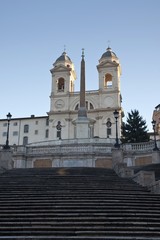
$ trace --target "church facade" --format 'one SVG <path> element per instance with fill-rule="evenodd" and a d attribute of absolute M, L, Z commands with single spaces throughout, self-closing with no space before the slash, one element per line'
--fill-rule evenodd
<path fill-rule="evenodd" d="M 47 116 L 33 116 L 26 118 L 11 118 L 10 122 L 9 141 L 10 145 L 23 145 L 46 142 L 47 141 L 54 141 L 72 139 L 77 139 L 77 118 L 80 105 L 80 92 L 75 92 L 74 85 L 75 85 L 76 75 L 74 64 L 66 52 L 63 52 L 61 56 L 56 59 L 50 72 L 51 72 L 52 83 L 50 99 L 50 109 Z M 121 105 L 122 100 L 120 88 L 120 84 L 121 68 L 119 59 L 109 46 L 101 57 L 97 66 L 98 75 L 99 89 L 90 91 L 85 91 L 85 106 L 87 113 L 88 124 L 87 133 L 88 138 L 92 138 L 111 139 L 115 140 L 116 136 L 116 121 L 113 113 L 116 109 L 119 113 L 118 122 L 117 120 L 118 137 L 120 137 L 121 124 L 123 113 Z M 4 145 L 6 140 L 7 130 L 7 119 L 0 119 L 0 145 Z M 81 137 L 83 139 L 83 133 Z"/>

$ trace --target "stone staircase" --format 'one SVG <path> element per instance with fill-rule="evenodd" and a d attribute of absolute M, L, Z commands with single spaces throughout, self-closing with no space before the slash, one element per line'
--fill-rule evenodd
<path fill-rule="evenodd" d="M 155 181 L 160 180 L 160 164 L 158 163 L 156 164 L 147 164 L 149 165 L 134 167 L 133 169 L 135 174 L 136 173 L 140 171 L 154 171 L 155 175 L 155 180 L 157 180 Z"/>
<path fill-rule="evenodd" d="M 32 169 L 12 169 L 0 175 L 0 239 L 53 239 L 66 240 L 71 239 L 88 240 L 94 239 L 98 240 L 111 239 L 137 239 L 160 239 L 160 195 L 153 195 L 145 188 L 138 185 L 130 179 L 118 177 L 114 171 L 110 169 L 86 168 L 50 168 L 39 169 L 34 168 Z"/>

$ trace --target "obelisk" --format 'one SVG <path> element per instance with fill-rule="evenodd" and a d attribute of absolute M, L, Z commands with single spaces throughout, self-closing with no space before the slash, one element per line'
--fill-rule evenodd
<path fill-rule="evenodd" d="M 87 117 L 87 112 L 85 100 L 85 66 L 84 53 L 84 49 L 82 49 L 82 55 L 81 66 L 80 83 L 80 103 L 78 113 L 78 119 L 76 121 L 76 138 L 89 138 L 89 119 Z"/>
<path fill-rule="evenodd" d="M 81 67 L 80 82 L 80 103 L 78 113 L 78 118 L 85 118 L 87 117 L 87 113 L 85 99 L 85 66 L 84 53 L 84 49 L 82 49 L 82 54 Z"/>

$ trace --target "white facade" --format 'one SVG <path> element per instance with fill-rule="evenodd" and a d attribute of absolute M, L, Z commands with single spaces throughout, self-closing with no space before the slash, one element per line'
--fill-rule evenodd
<path fill-rule="evenodd" d="M 22 118 L 10 119 L 9 144 L 24 145 L 29 143 L 33 143 L 47 141 L 63 139 L 74 139 L 76 136 L 76 122 L 77 118 L 80 94 L 74 91 L 74 83 L 76 79 L 74 64 L 64 51 L 61 56 L 56 60 L 51 70 L 52 79 L 52 83 L 50 99 L 50 111 L 48 112 L 48 116 L 37 117 L 33 116 L 29 118 Z M 116 108 L 119 112 L 118 125 L 118 136 L 120 136 L 120 132 L 122 113 L 121 103 L 120 80 L 121 70 L 119 60 L 114 52 L 108 47 L 106 51 L 101 57 L 97 66 L 99 77 L 99 89 L 94 91 L 86 91 L 86 96 L 85 96 L 87 112 L 87 116 L 90 122 L 88 132 L 89 130 L 89 137 L 92 138 L 96 137 L 101 138 L 115 138 L 116 132 L 115 119 L 113 113 Z M 0 119 L 0 144 L 5 145 L 7 128 L 7 119 Z M 24 126 L 28 125 L 29 131 L 25 132 L 27 127 Z"/>
<path fill-rule="evenodd" d="M 41 141 L 45 141 L 49 139 L 49 125 L 48 116 L 36 117 L 34 115 L 30 115 L 32 116 L 28 118 L 15 118 L 11 119 L 9 127 L 9 144 L 12 145 L 25 145 L 29 143 L 37 142 Z M 8 123 L 6 119 L 1 119 L 0 122 L 0 145 L 4 145 L 6 142 L 7 131 L 7 127 Z"/>

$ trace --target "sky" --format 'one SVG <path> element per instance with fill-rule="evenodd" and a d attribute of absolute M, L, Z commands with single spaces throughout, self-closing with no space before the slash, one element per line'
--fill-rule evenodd
<path fill-rule="evenodd" d="M 64 50 L 64 45 L 68 55 L 74 63 L 77 75 L 75 89 L 79 92 L 80 84 L 80 72 L 81 48 L 85 48 L 86 76 L 86 90 L 98 90 L 98 73 L 96 67 L 100 58 L 109 45 L 119 58 L 122 70 L 121 82 L 122 106 L 126 117 L 131 110 L 137 109 L 146 122 L 149 131 L 153 130 L 151 124 L 153 111 L 160 102 L 160 4 L 159 0 L 73 0 L 0 0 L 0 119 L 6 118 L 6 113 L 11 112 L 13 118 L 20 117 L 28 117 L 33 114 L 37 116 L 44 116 L 50 109 L 51 77 L 50 69 L 57 58 L 61 55 Z"/>

